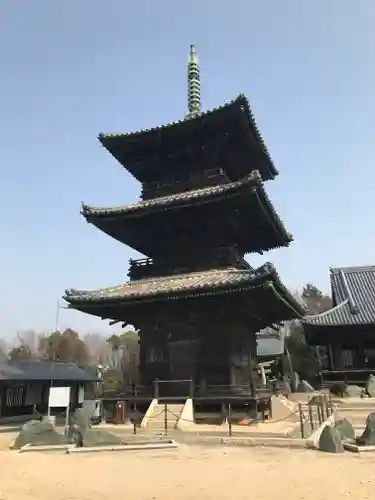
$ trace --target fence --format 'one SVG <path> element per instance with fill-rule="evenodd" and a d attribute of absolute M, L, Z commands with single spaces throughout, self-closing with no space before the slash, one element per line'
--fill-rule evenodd
<path fill-rule="evenodd" d="M 314 429 L 313 416 L 316 413 L 320 425 L 331 413 L 328 402 L 325 405 L 325 400 L 319 398 L 315 401 L 311 400 L 310 410 L 307 413 L 300 404 L 297 409 L 281 419 L 275 420 L 262 420 L 262 424 L 272 424 L 283 421 L 286 421 L 299 414 L 301 435 L 302 439 L 306 437 L 306 427 L 307 415 L 311 415 L 310 424 L 311 429 Z M 148 418 L 150 422 L 157 419 L 161 426 L 153 430 L 158 432 L 162 436 L 168 436 L 169 432 L 177 429 L 177 422 L 181 421 L 193 424 L 195 424 L 195 420 L 190 420 L 182 417 L 169 409 L 168 404 L 164 404 L 162 410 Z M 210 435 L 227 435 L 232 438 L 235 433 L 235 429 L 238 428 L 238 419 L 233 418 L 232 406 L 228 403 L 225 421 L 227 427 L 223 426 L 219 432 L 216 428 L 211 431 L 206 429 L 205 434 Z M 248 422 L 248 432 L 251 433 L 251 425 L 260 422 L 256 418 Z M 133 422 L 133 434 L 137 434 L 139 430 L 137 423 Z M 200 433 L 199 424 L 195 431 L 198 435 Z M 239 435 L 246 436 L 246 431 L 242 431 Z M 264 433 L 267 434 L 266 428 Z M 172 416 L 172 419 L 167 417 Z M 174 423 L 171 425 L 171 420 Z"/>
<path fill-rule="evenodd" d="M 304 438 L 308 436 L 335 412 L 331 394 L 322 394 L 313 396 L 305 405 L 299 403 L 298 405 L 299 411 L 301 437 Z"/>

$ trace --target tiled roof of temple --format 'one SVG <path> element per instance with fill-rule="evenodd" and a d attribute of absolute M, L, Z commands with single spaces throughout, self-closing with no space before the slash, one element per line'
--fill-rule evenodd
<path fill-rule="evenodd" d="M 239 128 L 262 160 L 259 169 L 264 180 L 273 179 L 278 173 L 276 169 L 257 125 L 247 98 L 241 93 L 237 98 L 221 106 L 186 119 L 161 126 L 129 133 L 99 133 L 99 139 L 103 146 L 139 181 L 155 180 L 149 165 L 155 165 L 155 160 L 160 158 L 165 167 L 171 154 L 180 153 L 182 144 L 178 137 L 183 137 L 183 144 L 189 144 L 190 150 L 200 150 L 205 142 L 210 132 L 219 136 L 228 137 L 231 132 L 237 135 Z M 245 171 L 250 172 L 248 164 Z"/>
<path fill-rule="evenodd" d="M 232 234 L 231 243 L 236 244 L 247 252 L 270 250 L 279 247 L 287 246 L 293 241 L 293 237 L 286 229 L 283 222 L 276 211 L 264 188 L 259 172 L 255 171 L 240 181 L 197 189 L 151 199 L 128 205 L 103 208 L 82 204 L 82 214 L 87 221 L 117 240 L 127 244 L 145 255 L 152 256 L 152 252 L 164 241 L 154 232 L 154 238 L 145 240 L 136 225 L 149 224 L 149 231 L 164 230 L 164 212 L 180 209 L 192 210 L 197 206 L 208 210 L 212 203 L 221 203 L 228 200 L 228 217 L 222 221 L 221 229 L 217 228 L 218 222 L 215 218 L 208 217 L 208 227 L 213 227 L 217 234 Z M 231 233 L 225 233 L 234 216 L 244 225 L 248 226 L 244 231 L 239 227 Z M 248 216 L 238 214 L 237 199 L 243 214 L 247 210 L 251 211 Z M 179 229 L 179 224 L 170 223 L 170 229 L 175 231 Z M 191 217 L 196 217 L 197 213 L 193 211 Z M 206 212 L 201 212 L 204 218 Z M 255 240 L 253 234 L 257 235 Z"/>
<path fill-rule="evenodd" d="M 259 192 L 273 214 L 278 220 L 279 218 L 276 211 L 264 188 L 259 171 L 254 171 L 247 176 L 239 181 L 218 185 L 206 187 L 199 189 L 186 191 L 134 203 L 115 207 L 96 207 L 82 204 L 82 213 L 87 219 L 91 216 L 107 216 L 120 214 L 124 216 L 131 215 L 136 212 L 145 212 L 149 209 L 163 208 L 168 209 L 174 206 L 194 201 L 200 202 L 217 196 L 219 197 L 232 196 L 241 189 L 249 186 L 259 190 Z"/>
<path fill-rule="evenodd" d="M 356 267 L 348 267 L 332 268 L 330 271 L 330 278 L 334 307 L 327 311 L 317 315 L 311 316 L 306 316 L 303 320 L 304 323 L 312 325 L 333 325 L 346 325 L 375 324 L 375 266 L 358 266 Z"/>
<path fill-rule="evenodd" d="M 209 293 L 217 293 L 235 290 L 242 290 L 272 286 L 278 289 L 275 293 L 280 293 L 289 299 L 291 305 L 297 309 L 299 315 L 305 314 L 302 307 L 296 303 L 280 280 L 272 264 L 268 263 L 255 270 L 241 270 L 234 268 L 217 269 L 213 270 L 155 278 L 144 279 L 125 283 L 116 287 L 92 291 L 71 289 L 66 291 L 64 298 L 68 303 L 73 305 L 81 302 L 128 301 L 146 298 L 169 297 L 175 299 L 182 297 L 203 295 Z"/>
<path fill-rule="evenodd" d="M 51 380 L 86 382 L 93 381 L 97 381 L 98 379 L 94 372 L 80 368 L 76 364 L 72 363 L 41 361 L 9 361 L 9 362 L 0 362 L 0 380 L 40 380 L 53 381 Z"/>

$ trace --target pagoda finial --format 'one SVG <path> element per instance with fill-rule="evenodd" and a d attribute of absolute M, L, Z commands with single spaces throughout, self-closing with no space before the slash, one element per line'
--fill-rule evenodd
<path fill-rule="evenodd" d="M 198 58 L 196 52 L 194 45 L 190 45 L 190 48 L 188 62 L 188 108 L 189 112 L 188 114 L 188 118 L 194 117 L 200 114 L 201 110 L 200 80 L 200 71 Z"/>

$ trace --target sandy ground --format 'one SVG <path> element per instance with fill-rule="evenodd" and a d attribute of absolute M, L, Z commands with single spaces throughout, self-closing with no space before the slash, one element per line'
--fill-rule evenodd
<path fill-rule="evenodd" d="M 268 448 L 201 447 L 183 446 L 178 450 L 66 455 L 51 453 L 30 453 L 20 454 L 5 449 L 10 441 L 10 435 L 0 435 L 0 467 L 1 473 L 0 500 L 51 500 L 100 500 L 104 499 L 149 500 L 227 499 L 235 495 L 236 500 L 286 500 L 324 500 L 329 496 L 330 500 L 340 500 L 351 497 L 363 500 L 374 498 L 375 484 L 375 455 L 329 455 L 307 450 L 300 451 Z"/>

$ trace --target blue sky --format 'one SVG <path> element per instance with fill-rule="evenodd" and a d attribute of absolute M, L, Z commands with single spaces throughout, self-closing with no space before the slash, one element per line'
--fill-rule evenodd
<path fill-rule="evenodd" d="M 2 0 L 0 4 L 0 102 L 1 136 L 0 159 L 1 288 L 0 336 L 10 339 L 21 329 L 52 330 L 55 322 L 56 302 L 66 288 L 100 288 L 125 281 L 129 257 L 137 254 L 84 222 L 79 213 L 81 200 L 95 205 L 111 205 L 137 201 L 140 190 L 138 184 L 100 145 L 96 138 L 99 132 L 132 131 L 180 119 L 186 112 L 186 66 L 189 43 L 195 43 L 200 57 L 203 107 L 216 107 L 243 91 L 249 98 L 259 126 L 281 176 L 266 185 L 271 198 L 295 241 L 290 248 L 250 257 L 255 266 L 267 260 L 274 263 L 285 283 L 295 289 L 310 281 L 328 292 L 328 266 L 374 264 L 375 220 L 373 208 L 375 141 L 375 1 L 319 0 L 312 2 L 296 0 L 234 0 L 228 2 L 213 0 L 176 1 L 72 0 Z M 60 327 L 72 326 L 82 332 L 110 332 L 107 323 L 79 313 L 60 310 Z"/>

